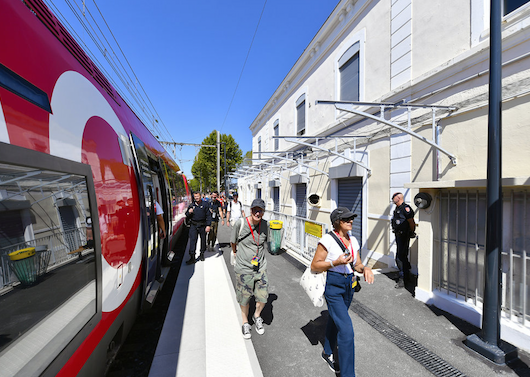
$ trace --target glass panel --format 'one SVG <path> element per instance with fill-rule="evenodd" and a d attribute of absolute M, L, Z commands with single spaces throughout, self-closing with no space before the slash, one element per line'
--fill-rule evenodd
<path fill-rule="evenodd" d="M 276 152 L 279 148 L 279 139 L 274 139 L 274 149 Z M 279 136 L 279 125 L 276 125 L 274 128 L 274 136 Z"/>
<path fill-rule="evenodd" d="M 506 15 L 512 12 L 518 8 L 521 7 L 530 1 L 530 0 L 504 0 L 504 10 L 503 14 Z"/>
<path fill-rule="evenodd" d="M 359 101 L 359 56 L 360 55 L 356 54 L 339 69 L 340 73 L 340 99 L 344 101 Z"/>
<path fill-rule="evenodd" d="M 91 227 L 91 210 L 88 198 L 86 178 L 79 175 L 0 164 L 0 234 L 17 235 L 3 239 L 0 251 L 0 366 L 6 375 L 38 375 L 64 348 L 96 312 L 96 263 Z"/>
<path fill-rule="evenodd" d="M 297 106 L 297 134 L 302 136 L 305 132 L 305 99 L 302 103 Z"/>

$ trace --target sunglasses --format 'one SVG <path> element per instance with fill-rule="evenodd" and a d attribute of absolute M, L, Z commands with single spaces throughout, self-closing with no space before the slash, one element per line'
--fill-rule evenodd
<path fill-rule="evenodd" d="M 258 207 L 256 207 L 251 209 L 252 213 L 263 213 L 264 211 L 265 210 Z"/>

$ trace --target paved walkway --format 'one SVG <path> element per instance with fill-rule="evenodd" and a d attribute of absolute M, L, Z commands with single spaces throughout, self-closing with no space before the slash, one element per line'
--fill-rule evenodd
<path fill-rule="evenodd" d="M 241 376 L 334 376 L 320 357 L 327 318 L 327 307 L 314 308 L 298 283 L 305 267 L 300 261 L 287 253 L 268 256 L 268 270 L 270 285 L 270 298 L 262 314 L 265 324 L 265 335 L 258 335 L 253 328 L 251 340 L 244 340 L 241 335 L 241 319 L 233 288 L 234 274 L 229 262 L 229 228 L 220 226 L 219 237 L 221 244 L 216 245 L 216 252 L 206 252 L 206 261 L 190 266 L 182 265 L 150 373 L 150 377 L 181 376 L 185 377 L 206 376 L 210 377 Z M 392 274 L 377 274 L 374 285 L 363 284 L 362 290 L 355 295 L 350 311 L 355 333 L 357 376 L 476 376 L 480 377 L 517 376 L 530 376 L 530 356 L 521 353 L 521 361 L 509 366 L 497 366 L 471 351 L 461 343 L 466 336 L 478 332 L 477 328 L 436 308 L 427 306 L 413 298 L 413 287 L 396 291 Z"/>

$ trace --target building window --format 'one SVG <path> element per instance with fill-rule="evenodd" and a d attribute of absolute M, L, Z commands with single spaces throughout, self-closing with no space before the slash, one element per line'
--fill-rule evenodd
<path fill-rule="evenodd" d="M 261 137 L 262 136 L 258 137 L 258 159 L 261 159 Z"/>
<path fill-rule="evenodd" d="M 340 77 L 340 100 L 345 101 L 358 101 L 359 99 L 359 41 L 350 47 L 341 57 L 338 62 Z"/>
<path fill-rule="evenodd" d="M 305 122 L 306 118 L 305 105 L 306 101 L 305 100 L 305 94 L 302 94 L 296 102 L 296 113 L 297 135 L 304 135 L 305 133 Z"/>
<path fill-rule="evenodd" d="M 278 187 L 274 187 L 272 188 L 273 206 L 273 211 L 278 212 L 280 211 L 280 188 Z"/>
<path fill-rule="evenodd" d="M 279 136 L 279 120 L 276 120 L 274 123 L 274 136 Z M 277 151 L 279 148 L 279 139 L 275 138 L 274 141 L 274 151 Z"/>
<path fill-rule="evenodd" d="M 433 283 L 438 290 L 452 294 L 478 306 L 483 302 L 484 291 L 486 240 L 487 196 L 486 190 L 452 190 L 441 190 L 437 196 L 437 214 L 432 216 L 439 219 L 439 225 L 434 228 L 434 266 Z M 520 323 L 530 321 L 530 297 L 523 292 L 529 292 L 530 286 L 527 270 L 529 265 L 530 224 L 530 195 L 526 187 L 511 189 L 503 187 L 503 235 L 501 256 L 502 272 L 502 309 L 515 322 Z"/>
<path fill-rule="evenodd" d="M 506 15 L 521 7 L 530 1 L 530 0 L 504 0 L 503 3 L 503 15 Z"/>

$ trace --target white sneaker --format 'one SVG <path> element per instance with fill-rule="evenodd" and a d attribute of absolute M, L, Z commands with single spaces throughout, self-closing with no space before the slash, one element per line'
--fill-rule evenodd
<path fill-rule="evenodd" d="M 262 335 L 264 332 L 263 319 L 260 317 L 254 317 L 253 319 L 255 324 L 255 328 L 258 334 Z"/>
<path fill-rule="evenodd" d="M 249 323 L 248 322 L 243 324 L 242 329 L 243 337 L 246 339 L 250 339 L 251 337 L 251 327 Z"/>

